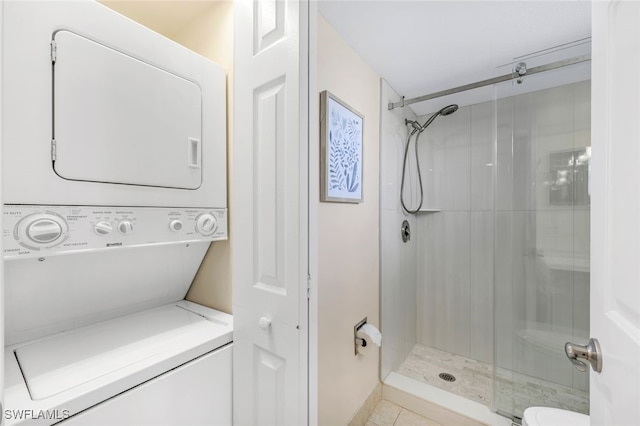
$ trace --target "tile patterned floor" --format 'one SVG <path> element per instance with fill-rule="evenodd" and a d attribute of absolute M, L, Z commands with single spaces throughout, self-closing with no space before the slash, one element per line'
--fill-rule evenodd
<path fill-rule="evenodd" d="M 433 349 L 422 345 L 417 344 L 397 372 L 406 376 L 489 406 L 493 397 L 493 373 L 491 365 Z M 589 393 L 516 373 L 499 370 L 497 382 L 497 407 L 499 411 L 520 416 L 526 407 L 538 405 L 561 408 L 588 414 L 589 408 Z M 442 372 L 453 374 L 457 379 L 453 382 L 446 382 L 437 376 Z"/>
<path fill-rule="evenodd" d="M 382 399 L 377 405 L 370 417 L 364 426 L 441 426 L 441 425 L 390 402 Z"/>

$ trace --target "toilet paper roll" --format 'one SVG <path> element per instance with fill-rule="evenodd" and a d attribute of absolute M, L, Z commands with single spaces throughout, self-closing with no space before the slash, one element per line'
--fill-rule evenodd
<path fill-rule="evenodd" d="M 382 336 L 380 331 L 376 327 L 369 323 L 365 323 L 357 332 L 363 334 L 370 338 L 368 340 L 377 345 L 377 346 L 381 346 L 381 342 Z"/>

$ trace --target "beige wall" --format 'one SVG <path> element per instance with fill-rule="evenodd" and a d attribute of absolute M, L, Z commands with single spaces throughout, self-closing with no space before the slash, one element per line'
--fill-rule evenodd
<path fill-rule="evenodd" d="M 364 317 L 379 328 L 379 146 L 380 78 L 340 37 L 324 18 L 320 17 L 318 25 L 318 91 L 328 90 L 364 116 L 364 153 L 363 178 L 364 202 L 360 204 L 320 203 L 318 214 L 318 335 L 319 425 L 347 425 L 378 384 L 379 349 L 372 345 L 362 349 L 362 355 L 355 356 L 353 345 L 353 326 Z"/>
<path fill-rule="evenodd" d="M 194 1 L 151 1 L 101 1 L 107 6 L 219 64 L 225 69 L 227 76 L 227 134 L 228 140 L 227 175 L 231 176 L 230 168 L 232 155 L 232 116 L 233 106 L 232 97 L 233 77 L 233 1 L 216 0 Z M 212 243 L 203 261 L 186 298 L 193 301 L 231 314 L 232 304 L 231 265 L 231 240 Z M 230 218 L 232 215 L 232 207 L 228 204 Z M 229 194 L 231 190 L 231 181 L 228 186 Z"/>

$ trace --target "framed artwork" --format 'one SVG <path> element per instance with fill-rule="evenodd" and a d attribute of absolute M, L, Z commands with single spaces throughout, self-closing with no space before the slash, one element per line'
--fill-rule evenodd
<path fill-rule="evenodd" d="M 363 116 L 329 92 L 324 90 L 320 95 L 320 144 L 321 148 L 320 159 L 321 201 L 334 202 L 361 203 L 363 199 Z"/>

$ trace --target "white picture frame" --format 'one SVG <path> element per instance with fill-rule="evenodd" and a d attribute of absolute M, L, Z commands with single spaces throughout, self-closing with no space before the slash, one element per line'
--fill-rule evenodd
<path fill-rule="evenodd" d="M 320 139 L 321 151 L 320 178 L 321 182 L 320 195 L 320 201 L 329 202 L 363 203 L 363 115 L 359 113 L 328 91 L 322 91 L 320 95 Z"/>

